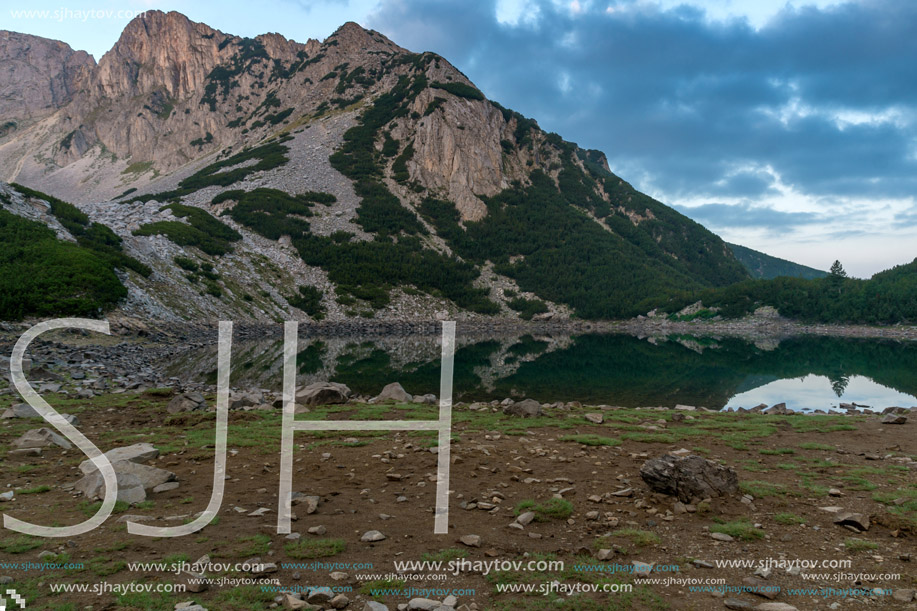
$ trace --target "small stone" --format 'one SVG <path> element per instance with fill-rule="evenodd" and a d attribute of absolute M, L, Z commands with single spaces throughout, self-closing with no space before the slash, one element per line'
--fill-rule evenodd
<path fill-rule="evenodd" d="M 838 497 L 843 496 L 843 492 L 836 488 L 830 488 L 828 492 L 829 495 L 833 497 Z"/>
<path fill-rule="evenodd" d="M 464 535 L 458 540 L 463 544 L 470 547 L 481 547 L 481 537 L 478 535 Z"/>
<path fill-rule="evenodd" d="M 906 603 L 912 601 L 917 593 L 914 589 L 899 589 L 893 591 L 892 598 L 897 601 Z"/>
<path fill-rule="evenodd" d="M 715 532 L 710 535 L 712 539 L 723 542 L 733 542 L 734 538 L 728 534 Z"/>
<path fill-rule="evenodd" d="M 739 599 L 732 598 L 728 598 L 724 600 L 724 606 L 729 609 L 736 610 L 745 610 L 752 609 L 755 607 L 751 604 L 746 602 Z"/>
<path fill-rule="evenodd" d="M 156 486 L 151 490 L 155 493 L 160 493 L 170 491 L 178 488 L 180 484 L 177 482 L 167 482 Z"/>
<path fill-rule="evenodd" d="M 329 601 L 329 603 L 333 609 L 343 609 L 347 607 L 350 603 L 350 599 L 346 595 L 342 594 L 338 594 Z"/>
<path fill-rule="evenodd" d="M 326 527 L 322 525 L 319 525 L 308 528 L 308 533 L 316 535 L 324 535 L 327 531 Z"/>
<path fill-rule="evenodd" d="M 601 424 L 604 422 L 604 418 L 603 414 L 599 413 L 586 413 L 585 417 L 588 421 L 597 424 Z"/>
<path fill-rule="evenodd" d="M 377 530 L 371 530 L 364 533 L 361 538 L 361 541 L 366 542 L 377 542 L 385 540 L 386 536 Z"/>
<path fill-rule="evenodd" d="M 536 516 L 534 512 L 528 511 L 530 512 L 525 512 L 521 514 L 516 518 L 516 522 L 524 526 L 530 524 L 534 520 Z"/>

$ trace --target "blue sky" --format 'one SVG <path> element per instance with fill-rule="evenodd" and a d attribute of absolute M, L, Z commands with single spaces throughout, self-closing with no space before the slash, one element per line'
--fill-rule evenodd
<path fill-rule="evenodd" d="M 803 1 L 763 0 L 479 0 L 472 2 L 416 0 L 263 0 L 252 2 L 46 1 L 0 2 L 0 27 L 60 39 L 100 57 L 115 41 L 132 14 L 147 9 L 177 10 L 226 32 L 250 36 L 273 30 L 293 39 L 323 38 L 348 19 L 381 31 L 406 49 L 438 52 L 467 74 L 489 97 L 538 120 L 541 126 L 581 145 L 606 151 L 613 171 L 642 190 L 679 209 L 728 240 L 823 269 L 839 258 L 852 275 L 863 276 L 917 258 L 917 2 L 910 0 Z M 45 18 L 12 13 L 19 9 L 53 11 Z"/>

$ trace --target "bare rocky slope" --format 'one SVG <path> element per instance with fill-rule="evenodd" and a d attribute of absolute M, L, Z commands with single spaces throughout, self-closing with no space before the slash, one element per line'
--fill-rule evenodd
<path fill-rule="evenodd" d="M 211 320 L 227 317 L 265 322 L 290 318 L 463 318 L 487 316 L 618 318 L 645 312 L 668 292 L 729 284 L 748 276 L 723 242 L 703 227 L 639 192 L 610 172 L 604 156 L 542 131 L 534 121 L 486 99 L 462 73 L 436 54 L 408 52 L 374 31 L 349 22 L 324 41 L 295 42 L 273 33 L 250 39 L 228 35 L 176 13 L 152 11 L 128 24 L 117 44 L 95 64 L 91 57 L 62 43 L 0 31 L 0 177 L 75 204 L 93 222 L 112 228 L 125 253 L 150 269 L 146 274 L 115 265 L 128 294 L 119 307 L 126 314 L 168 320 Z M 3 186 L 2 206 L 13 213 L 27 209 L 52 221 L 40 194 Z"/>

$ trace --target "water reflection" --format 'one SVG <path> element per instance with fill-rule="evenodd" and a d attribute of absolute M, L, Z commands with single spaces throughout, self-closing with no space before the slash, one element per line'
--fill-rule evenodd
<path fill-rule="evenodd" d="M 455 358 L 454 396 L 463 401 L 529 397 L 547 402 L 580 400 L 584 403 L 618 405 L 628 407 L 685 404 L 717 408 L 786 402 L 791 409 L 827 409 L 842 402 L 870 405 L 879 409 L 892 405 L 917 406 L 917 342 L 819 337 L 795 337 L 754 343 L 736 338 L 677 336 L 642 338 L 627 335 L 595 334 L 575 336 L 534 335 L 479 338 L 458 336 Z M 299 384 L 330 380 L 346 383 L 357 394 L 374 395 L 388 382 L 398 381 L 412 394 L 438 393 L 440 341 L 436 336 L 401 336 L 360 340 L 344 337 L 301 338 L 298 360 Z M 237 343 L 233 349 L 232 386 L 279 390 L 282 377 L 282 342 L 275 338 Z M 211 346 L 188 353 L 163 365 L 170 375 L 197 381 L 216 382 L 216 347 Z"/>

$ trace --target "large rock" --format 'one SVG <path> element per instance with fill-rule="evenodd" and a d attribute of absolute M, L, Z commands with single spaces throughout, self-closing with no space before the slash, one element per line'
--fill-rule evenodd
<path fill-rule="evenodd" d="M 65 438 L 46 427 L 37 429 L 29 430 L 11 444 L 15 448 L 20 449 L 49 447 L 56 445 L 65 449 L 70 449 L 74 446 Z"/>
<path fill-rule="evenodd" d="M 230 398 L 229 405 L 229 410 L 237 410 L 251 408 L 263 404 L 264 400 L 263 395 L 260 391 L 251 391 L 249 392 L 234 393 Z"/>
<path fill-rule="evenodd" d="M 882 418 L 881 423 L 884 424 L 905 424 L 907 421 L 907 416 L 903 414 L 897 413 L 889 413 Z"/>
<path fill-rule="evenodd" d="M 169 471 L 150 466 L 127 461 L 117 461 L 112 463 L 113 468 L 117 474 L 130 474 L 137 478 L 145 490 L 151 490 L 158 486 L 175 480 L 175 474 Z M 101 477 L 99 473 L 93 468 L 81 481 L 90 478 Z M 94 467 L 90 461 L 89 466 Z"/>
<path fill-rule="evenodd" d="M 641 468 L 640 475 L 653 491 L 675 496 L 684 503 L 689 503 L 694 499 L 730 495 L 738 491 L 738 479 L 734 470 L 698 456 L 677 457 L 668 454 L 646 461 Z"/>
<path fill-rule="evenodd" d="M 167 412 L 172 413 L 202 411 L 206 410 L 206 403 L 201 395 L 197 393 L 189 393 L 174 396 L 167 406 Z"/>
<path fill-rule="evenodd" d="M 378 396 L 374 398 L 375 402 L 389 401 L 406 402 L 412 402 L 413 398 L 411 394 L 407 393 L 403 387 L 398 382 L 394 382 L 385 386 Z"/>
<path fill-rule="evenodd" d="M 19 403 L 13 405 L 4 412 L 0 418 L 0 419 L 21 418 L 41 418 L 41 415 L 27 403 Z"/>
<path fill-rule="evenodd" d="M 113 463 L 123 461 L 141 464 L 146 464 L 159 456 L 159 450 L 149 443 L 138 443 L 130 446 L 126 446 L 110 450 L 104 454 L 109 461 Z M 89 459 L 80 463 L 80 470 L 85 474 L 93 473 L 96 469 L 94 465 Z"/>
<path fill-rule="evenodd" d="M 532 417 L 542 415 L 542 408 L 540 403 L 532 399 L 526 399 L 506 406 L 503 410 L 504 414 L 522 417 Z"/>
<path fill-rule="evenodd" d="M 844 512 L 838 514 L 834 521 L 834 523 L 842 526 L 849 527 L 861 532 L 867 531 L 870 527 L 870 522 L 869 517 L 859 513 L 849 512 Z"/>
<path fill-rule="evenodd" d="M 140 479 L 135 475 L 124 472 L 120 473 L 116 472 L 116 479 L 118 487 L 117 500 L 132 504 L 143 502 L 146 498 L 146 492 Z M 98 472 L 80 479 L 76 484 L 74 489 L 84 494 L 88 500 L 99 500 L 104 497 L 105 485 L 102 475 Z"/>
<path fill-rule="evenodd" d="M 331 382 L 316 382 L 303 388 L 296 393 L 296 402 L 307 407 L 330 404 L 339 404 L 346 403 L 350 396 L 351 392 L 349 388 L 343 384 Z"/>

